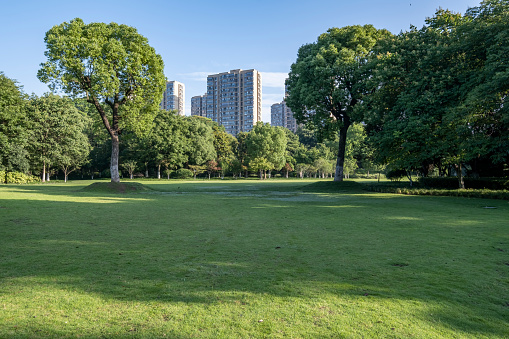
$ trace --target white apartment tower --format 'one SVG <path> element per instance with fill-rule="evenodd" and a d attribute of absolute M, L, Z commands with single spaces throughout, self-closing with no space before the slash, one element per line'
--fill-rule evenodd
<path fill-rule="evenodd" d="M 176 110 L 179 115 L 185 115 L 185 108 L 184 104 L 185 100 L 185 85 L 177 81 L 167 81 L 165 90 L 163 95 L 163 99 L 160 105 L 161 109 L 170 110 Z"/>
<path fill-rule="evenodd" d="M 210 75 L 207 78 L 206 109 L 206 117 L 211 119 L 224 126 L 227 133 L 235 136 L 240 132 L 249 132 L 258 121 L 261 121 L 261 73 L 254 69 L 246 70 L 242 70 L 238 69 L 228 72 Z"/>

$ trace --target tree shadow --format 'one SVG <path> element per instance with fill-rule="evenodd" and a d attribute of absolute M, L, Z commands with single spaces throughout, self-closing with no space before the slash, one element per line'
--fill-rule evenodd
<path fill-rule="evenodd" d="M 151 195 L 127 194 L 124 201 L 112 195 L 92 202 L 38 201 L 28 199 L 2 203 L 8 207 L 0 212 L 0 247 L 6 255 L 0 263 L 0 283 L 5 286 L 12 283 L 18 288 L 33 288 L 34 280 L 49 287 L 99 296 L 106 300 L 141 302 L 215 304 L 221 301 L 233 302 L 243 298 L 243 293 L 290 298 L 311 298 L 318 292 L 360 298 L 415 300 L 439 305 L 432 315 L 424 314 L 416 315 L 430 322 L 440 320 L 441 325 L 474 336 L 507 336 L 508 332 L 501 325 L 507 320 L 509 296 L 507 285 L 509 242 L 505 239 L 494 247 L 493 229 L 485 235 L 482 231 L 459 233 L 455 230 L 426 224 L 429 218 L 449 220 L 450 216 L 402 211 L 397 203 L 386 216 L 380 213 L 385 205 L 377 206 L 358 198 L 341 202 L 343 208 L 333 208 L 319 200 L 311 202 L 285 201 L 275 207 L 271 200 L 223 196 L 205 198 L 192 195 Z M 489 309 L 465 299 L 470 293 L 493 299 L 494 306 Z M 74 196 L 77 200 L 97 195 L 56 190 L 49 194 Z M 451 279 L 451 290 L 436 292 L 435 287 L 442 279 Z M 457 308 L 470 310 L 469 317 L 456 318 Z M 45 189 L 36 186 L 21 189 L 26 191 L 47 194 Z M 451 259 L 458 257 L 458 264 L 440 262 L 444 257 L 444 250 Z M 409 288 L 392 287 L 391 281 L 406 281 Z M 349 220 L 348 213 L 359 213 L 360 206 L 365 216 Z M 320 188 L 311 187 L 304 193 L 323 192 Z M 430 232 L 436 234 L 436 242 L 424 237 Z M 486 226 L 481 216 L 473 227 Z M 464 216 L 455 216 L 467 220 L 474 215 L 463 212 Z M 478 247 L 476 241 L 485 241 L 489 246 Z M 462 279 L 462 275 L 477 278 L 473 281 Z M 395 202 L 406 201 L 404 197 L 397 197 Z M 498 276 L 499 284 L 489 281 Z M 4 294 L 13 291 L 3 287 Z M 474 235 L 480 239 L 467 239 Z M 479 260 L 489 260 L 482 265 Z M 488 286 L 484 292 L 480 286 Z"/>

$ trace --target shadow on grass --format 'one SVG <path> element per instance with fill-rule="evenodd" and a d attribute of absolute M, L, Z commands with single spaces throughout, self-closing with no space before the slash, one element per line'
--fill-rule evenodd
<path fill-rule="evenodd" d="M 173 196 L 158 196 L 138 201 L 126 200 L 119 204 L 103 203 L 19 200 L 0 211 L 0 246 L 4 255 L 0 264 L 0 281 L 4 295 L 41 286 L 99 296 L 105 300 L 146 302 L 215 304 L 219 302 L 245 300 L 246 294 L 267 295 L 289 298 L 314 298 L 321 293 L 363 300 L 418 300 L 439 306 L 432 313 L 418 315 L 427 321 L 472 335 L 508 336 L 505 324 L 509 310 L 503 303 L 509 302 L 509 295 L 506 284 L 509 274 L 505 264 L 509 247 L 507 239 L 495 244 L 492 234 L 498 234 L 501 229 L 481 230 L 477 228 L 489 228 L 480 215 L 464 213 L 461 208 L 439 211 L 433 204 L 401 205 L 409 200 L 403 196 L 391 200 L 395 205 L 374 206 L 359 197 L 341 202 L 343 209 L 333 209 L 318 200 L 311 204 L 285 200 L 285 208 L 266 209 L 261 214 L 255 207 L 271 206 L 265 200 L 224 196 L 204 197 L 182 195 L 177 199 Z M 360 184 L 320 182 L 301 188 L 304 193 L 364 193 Z M 449 220 L 452 212 L 459 221 L 477 217 L 478 223 L 456 230 L 443 227 L 443 223 L 435 220 Z M 68 188 L 52 190 L 53 194 L 70 194 Z M 48 192 L 36 186 L 26 186 L 28 191 Z M 425 208 L 434 209 L 436 214 L 430 215 L 421 211 Z M 77 201 L 86 193 L 75 193 Z M 467 317 L 460 317 L 462 311 L 469 312 Z"/>

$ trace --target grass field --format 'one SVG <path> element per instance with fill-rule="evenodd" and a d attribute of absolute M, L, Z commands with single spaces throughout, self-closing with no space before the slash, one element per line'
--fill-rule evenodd
<path fill-rule="evenodd" d="M 509 338 L 509 201 L 383 194 L 363 191 L 357 183 L 349 182 L 339 185 L 330 182 L 303 180 L 200 181 L 143 181 L 150 190 L 128 191 L 120 195 L 89 186 L 89 181 L 42 185 L 0 185 L 0 338 L 86 337 L 202 338 Z"/>

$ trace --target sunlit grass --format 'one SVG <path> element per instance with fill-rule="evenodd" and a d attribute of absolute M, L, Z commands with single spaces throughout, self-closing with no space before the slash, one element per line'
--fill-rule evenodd
<path fill-rule="evenodd" d="M 48 185 L 0 186 L 0 338 L 59 337 L 250 337 L 329 337 L 508 338 L 509 297 L 509 203 L 497 200 L 489 201 L 490 209 L 485 209 L 486 200 L 392 195 L 366 192 L 357 184 L 338 185 L 308 180 L 166 181 L 143 181 L 150 190 L 121 194 L 82 190 L 89 182 Z"/>

